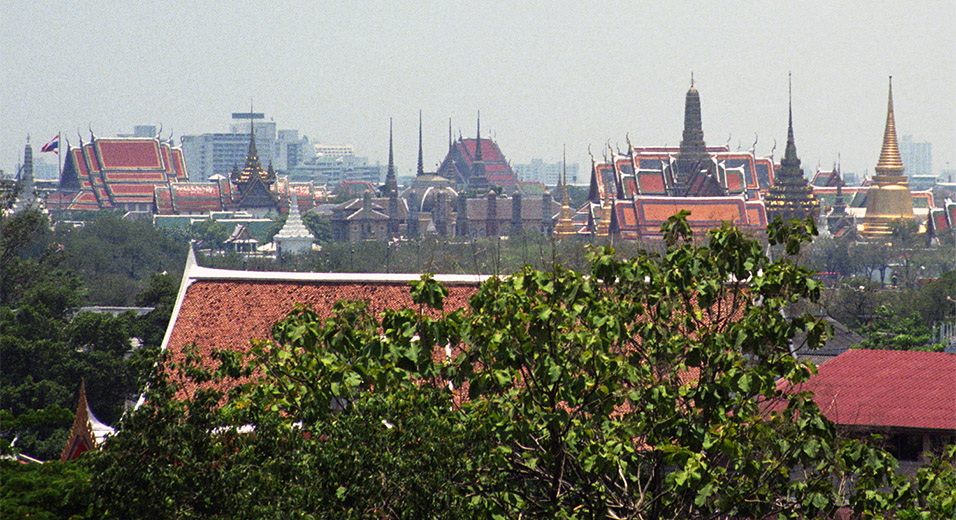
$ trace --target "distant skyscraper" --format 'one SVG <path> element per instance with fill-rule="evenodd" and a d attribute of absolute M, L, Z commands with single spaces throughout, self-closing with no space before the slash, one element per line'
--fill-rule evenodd
<path fill-rule="evenodd" d="M 516 164 L 513 168 L 516 174 L 521 181 L 530 182 L 540 182 L 548 186 L 556 186 L 561 183 L 562 173 L 562 163 L 546 163 L 541 159 L 535 158 L 528 164 Z M 579 165 L 577 163 L 567 164 L 567 172 L 568 182 L 573 185 L 578 182 Z"/>
<path fill-rule="evenodd" d="M 912 135 L 903 135 L 900 139 L 899 146 L 901 159 L 907 176 L 926 175 L 930 175 L 933 173 L 932 164 L 932 144 L 928 142 L 913 142 Z"/>
<path fill-rule="evenodd" d="M 244 164 L 248 148 L 250 128 L 250 116 L 256 119 L 262 119 L 264 114 L 258 113 L 241 112 L 233 114 L 233 122 L 229 133 L 211 133 L 195 135 L 183 135 L 182 140 L 182 147 L 192 179 L 198 181 L 207 180 L 214 175 L 228 176 L 233 169 Z M 286 154 L 280 154 L 276 123 L 272 121 L 257 121 L 254 126 L 255 137 L 260 160 L 265 167 L 271 165 L 275 167 L 280 155 L 284 158 Z"/>

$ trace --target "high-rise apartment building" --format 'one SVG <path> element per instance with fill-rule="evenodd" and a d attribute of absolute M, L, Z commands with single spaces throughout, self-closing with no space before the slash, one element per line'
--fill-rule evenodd
<path fill-rule="evenodd" d="M 243 112 L 234 114 L 229 133 L 211 133 L 196 135 L 183 135 L 182 140 L 182 147 L 191 179 L 195 181 L 205 181 L 215 175 L 229 176 L 233 169 L 244 165 L 249 141 L 250 125 L 254 131 L 260 160 L 266 168 L 271 164 L 278 169 L 275 163 L 278 158 L 278 145 L 276 123 L 272 121 L 258 121 L 264 118 L 264 114 Z"/>
<path fill-rule="evenodd" d="M 932 174 L 932 144 L 928 142 L 914 142 L 911 135 L 904 135 L 900 138 L 899 145 L 900 156 L 907 176 L 923 176 Z"/>
<path fill-rule="evenodd" d="M 556 186 L 561 178 L 563 167 L 562 162 L 552 163 L 546 163 L 541 159 L 535 158 L 528 164 L 518 164 L 514 166 L 514 170 L 521 181 L 532 182 L 540 182 L 548 186 Z M 576 184 L 578 180 L 579 167 L 577 163 L 567 164 L 567 178 L 569 184 Z"/>

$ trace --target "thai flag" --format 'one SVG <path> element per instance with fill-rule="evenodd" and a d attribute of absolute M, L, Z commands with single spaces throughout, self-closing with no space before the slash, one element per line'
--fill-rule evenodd
<path fill-rule="evenodd" d="M 58 154 L 59 141 L 59 134 L 45 144 L 41 149 L 41 153 L 50 152 L 54 152 L 52 153 Z"/>

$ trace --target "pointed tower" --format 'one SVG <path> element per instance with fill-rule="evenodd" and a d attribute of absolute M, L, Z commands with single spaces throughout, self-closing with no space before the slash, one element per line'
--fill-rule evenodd
<path fill-rule="evenodd" d="M 469 179 L 468 188 L 477 195 L 486 193 L 490 188 L 485 172 L 485 168 L 482 149 L 482 141 L 480 131 L 480 113 L 479 111 L 477 121 L 476 150 L 474 155 L 473 170 L 471 178 Z"/>
<path fill-rule="evenodd" d="M 795 218 L 802 220 L 809 216 L 816 218 L 819 212 L 820 203 L 813 193 L 812 188 L 805 179 L 804 172 L 800 165 L 801 161 L 797 156 L 793 127 L 792 106 L 792 85 L 790 89 L 788 108 L 788 134 L 786 147 L 780 170 L 775 179 L 774 185 L 770 189 L 765 199 L 768 220 L 779 218 L 785 221 Z"/>
<path fill-rule="evenodd" d="M 390 117 L 389 126 L 389 151 L 387 172 L 385 182 L 385 196 L 389 196 L 393 193 L 397 193 L 398 189 L 394 162 L 393 147 L 393 137 L 392 120 Z"/>
<path fill-rule="evenodd" d="M 258 154 L 254 136 L 254 125 L 250 123 L 250 141 L 245 164 L 242 170 L 235 168 L 230 176 L 230 180 L 239 190 L 239 200 L 238 204 L 240 209 L 248 210 L 259 216 L 263 216 L 269 212 L 278 212 L 278 202 L 272 187 L 276 180 L 275 170 L 263 170 Z"/>
<path fill-rule="evenodd" d="M 423 150 L 422 127 L 422 113 L 420 109 L 419 118 L 419 126 L 418 159 L 417 172 L 416 176 L 420 178 L 425 174 L 424 170 L 423 159 Z"/>
<path fill-rule="evenodd" d="M 853 230 L 852 220 L 846 211 L 846 206 L 842 188 L 844 184 L 842 177 L 838 169 L 834 168 L 837 175 L 837 188 L 836 197 L 832 209 L 826 218 L 828 230 L 831 236 L 841 236 L 848 230 Z"/>
<path fill-rule="evenodd" d="M 561 197 L 561 207 L 558 220 L 554 230 L 554 235 L 559 238 L 576 235 L 575 227 L 572 220 L 574 211 L 569 206 L 567 186 L 566 161 L 566 151 L 563 159 L 562 174 L 562 178 L 560 187 Z"/>
<path fill-rule="evenodd" d="M 36 205 L 37 201 L 33 172 L 33 155 L 29 137 L 27 135 L 27 140 L 25 145 L 22 169 L 19 178 L 19 192 L 11 210 L 15 213 Z"/>
<path fill-rule="evenodd" d="M 676 159 L 676 171 L 674 177 L 673 195 L 683 196 L 690 179 L 702 169 L 710 168 L 712 161 L 710 155 L 707 151 L 702 128 L 701 106 L 700 95 L 694 85 L 693 74 L 691 74 L 691 85 L 685 97 L 684 126 L 679 152 Z"/>
<path fill-rule="evenodd" d="M 859 226 L 859 231 L 865 238 L 872 239 L 888 236 L 891 232 L 893 221 L 915 219 L 912 198 L 907 179 L 903 174 L 904 170 L 899 151 L 895 126 L 892 92 L 892 77 L 890 77 L 886 123 L 879 161 L 875 169 L 876 173 L 872 179 L 873 183 L 867 193 L 866 212 Z"/>
<path fill-rule="evenodd" d="M 392 120 L 390 117 L 389 136 L 389 153 L 387 173 L 385 184 L 385 195 L 388 200 L 388 204 L 386 229 L 389 237 L 398 237 L 400 230 L 400 224 L 398 192 L 397 180 L 395 170 L 393 151 L 393 141 Z"/>
<path fill-rule="evenodd" d="M 287 186 L 290 196 L 289 202 L 290 206 L 288 217 L 284 225 L 274 238 L 276 249 L 279 255 L 286 253 L 300 254 L 311 250 L 314 237 L 310 231 L 305 226 L 301 218 L 296 193 L 291 186 Z"/>

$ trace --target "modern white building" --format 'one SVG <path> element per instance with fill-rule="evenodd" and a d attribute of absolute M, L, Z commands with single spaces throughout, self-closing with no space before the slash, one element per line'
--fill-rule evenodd
<path fill-rule="evenodd" d="M 899 141 L 899 146 L 900 156 L 907 176 L 923 176 L 933 174 L 932 165 L 932 144 L 928 142 L 914 142 L 911 135 L 903 135 Z"/>
<path fill-rule="evenodd" d="M 214 175 L 222 175 L 228 177 L 235 167 L 243 168 L 249 147 L 250 129 L 249 113 L 233 113 L 233 122 L 228 133 L 211 133 L 195 135 L 183 135 L 182 146 L 187 169 L 190 173 L 190 180 L 204 182 Z M 275 121 L 257 121 L 263 114 L 253 114 L 253 120 L 256 144 L 262 166 L 268 168 L 270 164 L 276 169 L 280 169 L 277 164 L 279 157 L 279 142 L 277 138 L 277 129 Z"/>
<path fill-rule="evenodd" d="M 546 163 L 541 159 L 531 159 L 530 164 L 520 164 L 514 165 L 513 170 L 521 181 L 540 182 L 548 186 L 556 186 L 559 182 L 563 169 L 563 165 L 561 162 L 553 163 Z M 578 178 L 579 168 L 577 163 L 567 164 L 567 173 L 568 183 L 573 185 L 578 183 Z"/>

